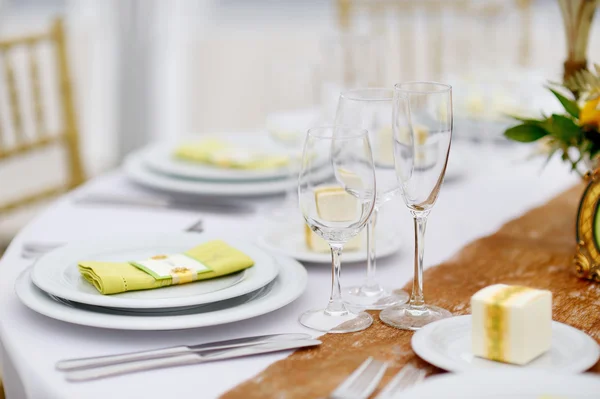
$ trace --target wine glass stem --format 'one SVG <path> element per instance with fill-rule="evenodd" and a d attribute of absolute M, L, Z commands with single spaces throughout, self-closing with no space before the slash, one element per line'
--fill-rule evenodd
<path fill-rule="evenodd" d="M 375 206 L 372 213 L 371 217 L 367 225 L 367 237 L 368 255 L 367 268 L 366 287 L 373 287 L 377 285 L 375 277 L 376 273 L 376 238 L 375 233 L 378 214 L 378 208 L 379 207 Z"/>
<path fill-rule="evenodd" d="M 413 214 L 414 219 L 415 237 L 414 275 L 412 292 L 410 300 L 410 307 L 417 309 L 424 307 L 423 284 L 423 268 L 424 246 L 424 242 L 427 219 L 427 214 L 418 214 Z"/>
<path fill-rule="evenodd" d="M 346 314 L 348 312 L 342 301 L 341 296 L 340 274 L 341 264 L 340 260 L 343 248 L 343 244 L 330 244 L 332 256 L 332 282 L 331 293 L 329 303 L 324 313 L 337 316 Z"/>

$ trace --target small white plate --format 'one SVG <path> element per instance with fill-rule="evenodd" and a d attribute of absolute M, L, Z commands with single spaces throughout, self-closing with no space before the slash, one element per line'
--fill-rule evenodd
<path fill-rule="evenodd" d="M 552 325 L 552 345 L 549 351 L 524 366 L 513 365 L 504 363 L 491 361 L 473 356 L 471 348 L 471 316 L 467 315 L 445 319 L 429 324 L 414 334 L 411 341 L 413 349 L 419 357 L 432 364 L 447 371 L 462 372 L 482 369 L 515 370 L 532 369 L 573 373 L 577 373 L 585 371 L 594 365 L 600 357 L 600 347 L 592 338 L 583 332 L 565 324 L 554 321 Z"/>
<path fill-rule="evenodd" d="M 280 257 L 276 259 L 280 272 L 276 279 L 268 286 L 258 291 L 256 295 L 252 294 L 201 307 L 196 310 L 177 312 L 173 314 L 149 314 L 108 310 L 100 311 L 88 306 L 76 307 L 68 306 L 53 299 L 35 286 L 31 280 L 30 269 L 25 270 L 19 277 L 15 284 L 15 290 L 18 297 L 24 305 L 36 312 L 51 318 L 75 324 L 103 328 L 127 330 L 169 330 L 184 329 L 218 325 L 244 320 L 272 312 L 290 303 L 299 297 L 304 292 L 307 282 L 307 273 L 305 268 L 300 264 L 292 259 Z"/>
<path fill-rule="evenodd" d="M 159 173 L 148 168 L 144 163 L 144 150 L 141 152 L 135 152 L 127 157 L 124 164 L 124 170 L 127 177 L 134 182 L 143 186 L 160 191 L 170 193 L 209 196 L 243 197 L 256 196 L 262 196 L 280 194 L 297 187 L 297 178 L 292 178 L 273 180 L 264 180 L 237 182 L 231 181 L 227 182 L 205 181 L 190 179 L 186 179 Z"/>
<path fill-rule="evenodd" d="M 254 266 L 246 269 L 242 280 L 239 273 L 229 276 L 186 284 L 150 290 L 133 291 L 112 295 L 103 295 L 81 276 L 77 264 L 81 260 L 114 261 L 143 260 L 158 253 L 170 254 L 183 252 L 204 242 L 222 238 L 206 234 L 188 233 L 172 233 L 170 234 L 143 234 L 133 237 L 129 236 L 104 238 L 71 243 L 42 256 L 34 265 L 32 271 L 32 279 L 36 286 L 49 294 L 68 300 L 90 305 L 127 309 L 172 308 L 198 305 L 220 301 L 250 293 L 268 284 L 277 276 L 278 267 L 273 257 L 260 248 L 241 240 L 225 239 L 228 244 L 244 252 L 255 261 Z"/>
<path fill-rule="evenodd" d="M 270 252 L 277 253 L 282 255 L 291 257 L 302 262 L 331 264 L 331 254 L 328 252 L 314 252 L 307 247 L 305 242 L 303 226 L 299 225 L 297 228 L 289 227 L 277 229 L 258 238 L 257 244 Z M 402 245 L 398 239 L 394 239 L 387 235 L 381 232 L 377 238 L 376 251 L 377 249 L 377 258 L 381 258 L 389 256 L 399 251 Z M 348 250 L 343 252 L 343 263 L 354 263 L 367 261 L 366 238 L 360 250 Z"/>
<path fill-rule="evenodd" d="M 177 146 L 172 144 L 164 143 L 156 143 L 143 150 L 142 157 L 144 164 L 153 170 L 163 174 L 183 178 L 203 180 L 238 182 L 261 180 L 284 179 L 289 177 L 291 173 L 288 167 L 254 170 L 230 168 L 225 168 L 197 162 L 191 162 L 177 159 L 173 155 Z M 284 155 L 281 150 L 277 150 L 267 139 L 261 136 L 262 134 L 250 133 L 246 134 L 232 134 L 203 137 L 203 139 L 212 138 L 230 142 L 248 149 L 275 154 Z"/>
<path fill-rule="evenodd" d="M 521 370 L 484 370 L 465 373 L 443 375 L 430 377 L 420 384 L 395 396 L 394 399 L 483 399 L 487 398 L 502 399 L 560 399 L 590 399 L 600 397 L 600 378 L 594 375 L 580 374 L 567 374 L 529 369 Z"/>

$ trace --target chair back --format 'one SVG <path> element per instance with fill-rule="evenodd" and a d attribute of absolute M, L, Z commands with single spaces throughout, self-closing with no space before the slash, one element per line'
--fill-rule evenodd
<path fill-rule="evenodd" d="M 85 181 L 85 175 L 79 151 L 79 135 L 67 54 L 64 25 L 62 19 L 56 19 L 47 32 L 9 39 L 0 40 L 0 78 L 6 83 L 6 107 L 0 118 L 7 119 L 0 127 L 0 164 L 54 145 L 63 146 L 66 160 L 67 179 L 65 183 L 44 189 L 6 203 L 0 202 L 0 214 L 18 207 L 30 204 L 74 188 Z M 54 64 L 51 69 L 56 79 L 59 119 L 62 125 L 57 131 L 49 131 L 44 97 L 39 55 L 39 47 L 49 45 L 53 53 Z M 28 84 L 21 84 L 17 76 L 13 53 L 19 51 L 25 54 L 25 74 Z M 28 118 L 33 122 L 28 124 L 24 121 Z"/>

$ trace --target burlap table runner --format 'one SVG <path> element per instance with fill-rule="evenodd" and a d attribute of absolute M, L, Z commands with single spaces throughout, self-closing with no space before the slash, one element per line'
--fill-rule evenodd
<path fill-rule="evenodd" d="M 508 223 L 493 235 L 474 241 L 449 260 L 424 272 L 427 301 L 450 310 L 456 315 L 470 314 L 470 296 L 481 288 L 495 283 L 518 284 L 553 291 L 553 319 L 568 324 L 586 332 L 600 342 L 600 284 L 578 279 L 573 272 L 572 258 L 575 252 L 575 223 L 578 204 L 584 187 L 578 186 L 563 193 L 546 204 L 530 211 L 521 217 Z M 406 363 L 411 362 L 432 374 L 444 372 L 419 359 L 411 349 L 410 340 L 413 333 L 388 327 L 379 321 L 378 312 L 372 312 L 375 322 L 368 330 L 350 334 L 327 334 L 322 337 L 323 344 L 317 348 L 297 351 L 287 358 L 275 363 L 253 378 L 223 395 L 224 399 L 278 398 L 283 399 L 325 397 L 369 356 L 388 361 L 390 365 L 378 388 L 382 388 Z M 600 374 L 600 362 L 590 370 Z M 410 283 L 404 289 L 410 289 Z"/>

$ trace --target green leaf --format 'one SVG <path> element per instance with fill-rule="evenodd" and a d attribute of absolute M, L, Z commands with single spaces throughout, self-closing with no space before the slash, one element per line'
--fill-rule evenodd
<path fill-rule="evenodd" d="M 563 142 L 570 144 L 575 141 L 579 141 L 580 138 L 583 137 L 583 132 L 579 126 L 577 126 L 573 120 L 565 116 L 561 115 L 553 114 L 552 117 L 552 121 L 551 134 Z"/>
<path fill-rule="evenodd" d="M 508 114 L 506 114 L 506 116 L 512 119 L 518 120 L 524 124 L 534 125 L 538 125 L 544 122 L 543 120 L 534 119 Z"/>
<path fill-rule="evenodd" d="M 524 125 L 518 125 L 506 130 L 504 134 L 506 137 L 512 140 L 522 142 L 533 142 L 549 134 L 545 129 L 544 129 L 536 125 L 522 124 Z"/>
<path fill-rule="evenodd" d="M 552 89 L 549 90 L 557 97 L 557 98 L 561 103 L 567 112 L 571 115 L 576 118 L 579 118 L 579 108 L 576 102 L 565 97 L 563 95 Z"/>

